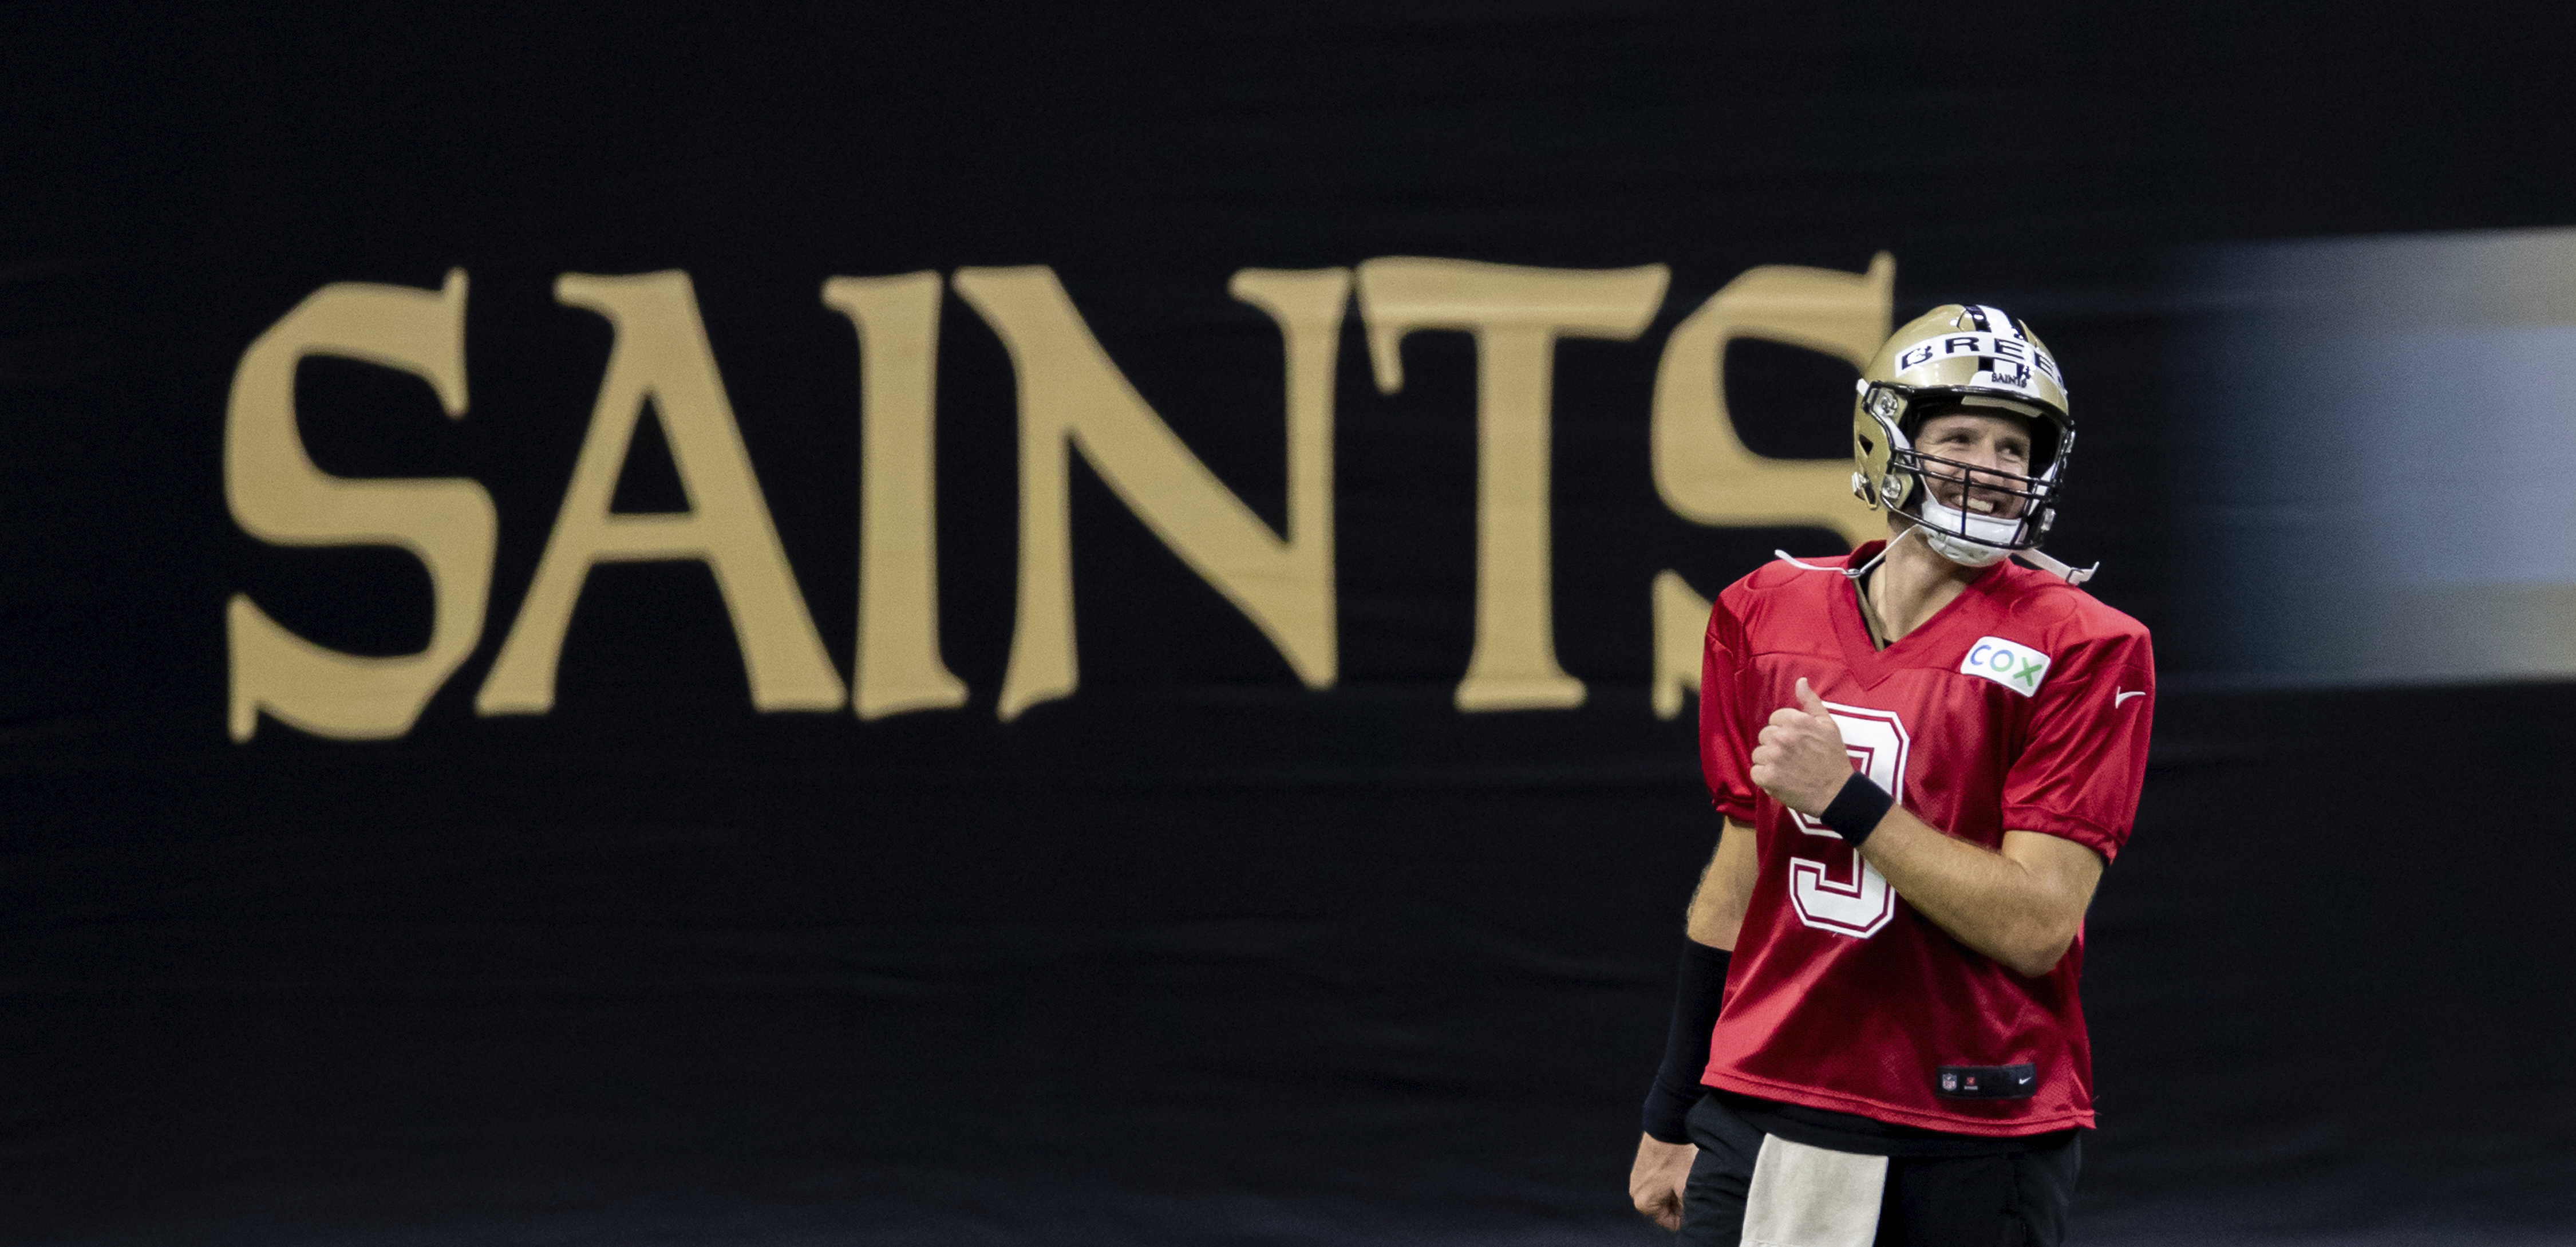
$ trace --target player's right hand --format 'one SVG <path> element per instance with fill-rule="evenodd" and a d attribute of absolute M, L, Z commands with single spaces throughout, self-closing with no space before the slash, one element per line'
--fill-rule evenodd
<path fill-rule="evenodd" d="M 1665 1143 L 1641 1132 L 1641 1141 L 1630 1179 L 1630 1194 L 1638 1211 L 1668 1231 L 1678 1231 L 1682 1224 L 1683 1191 L 1698 1151 L 1694 1145 Z"/>

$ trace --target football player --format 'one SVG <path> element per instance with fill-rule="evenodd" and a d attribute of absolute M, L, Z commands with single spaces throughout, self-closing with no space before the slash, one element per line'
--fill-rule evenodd
<path fill-rule="evenodd" d="M 2131 828 L 2147 754 L 2155 675 L 2147 630 L 2076 587 L 2087 576 L 2042 553 L 2076 439 L 2060 367 L 2029 328 L 1990 306 L 1946 305 L 1900 328 L 1864 370 L 1853 412 L 1856 493 L 1889 516 L 1889 538 L 1815 564 L 1782 556 L 1721 593 L 1705 633 L 1700 737 L 1704 775 L 1724 828 L 1688 911 L 1684 964 L 1666 1057 L 1648 1099 L 1630 1186 L 1636 1207 L 1692 1244 L 2056 1244 L 2062 1237 L 2084 1130 L 2094 1126 L 2088 1040 L 2077 995 L 2085 908 Z"/>

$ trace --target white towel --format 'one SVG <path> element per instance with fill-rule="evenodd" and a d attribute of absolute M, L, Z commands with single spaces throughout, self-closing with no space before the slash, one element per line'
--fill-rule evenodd
<path fill-rule="evenodd" d="M 1875 1238 L 1888 1162 L 1887 1157 L 1836 1152 L 1766 1136 L 1757 1159 L 1748 1193 L 1742 1241 L 1745 1247 L 1869 1247 Z"/>

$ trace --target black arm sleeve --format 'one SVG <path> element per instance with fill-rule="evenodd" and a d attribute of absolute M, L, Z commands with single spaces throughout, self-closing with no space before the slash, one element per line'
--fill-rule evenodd
<path fill-rule="evenodd" d="M 1711 1033 L 1721 1009 L 1731 952 L 1685 939 L 1665 1055 L 1644 1103 L 1643 1128 L 1646 1134 L 1666 1143 L 1688 1143 L 1685 1117 L 1705 1092 L 1700 1080 L 1709 1060 Z"/>

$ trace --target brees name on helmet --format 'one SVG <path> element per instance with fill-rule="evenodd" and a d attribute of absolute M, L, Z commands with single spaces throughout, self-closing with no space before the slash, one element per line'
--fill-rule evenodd
<path fill-rule="evenodd" d="M 2077 584 L 2091 577 L 2038 551 L 2055 520 L 2055 506 L 2075 440 L 2066 387 L 2057 363 L 2029 327 L 1991 306 L 1948 304 L 1900 327 L 1878 351 L 1859 381 L 1853 413 L 1854 493 L 1865 503 L 1906 520 L 1936 554 L 1964 566 L 1983 567 L 2013 555 Z M 1918 449 L 1914 440 L 1928 416 L 1956 412 L 2015 416 L 2028 428 L 2032 448 L 2023 473 L 1941 457 Z"/>

